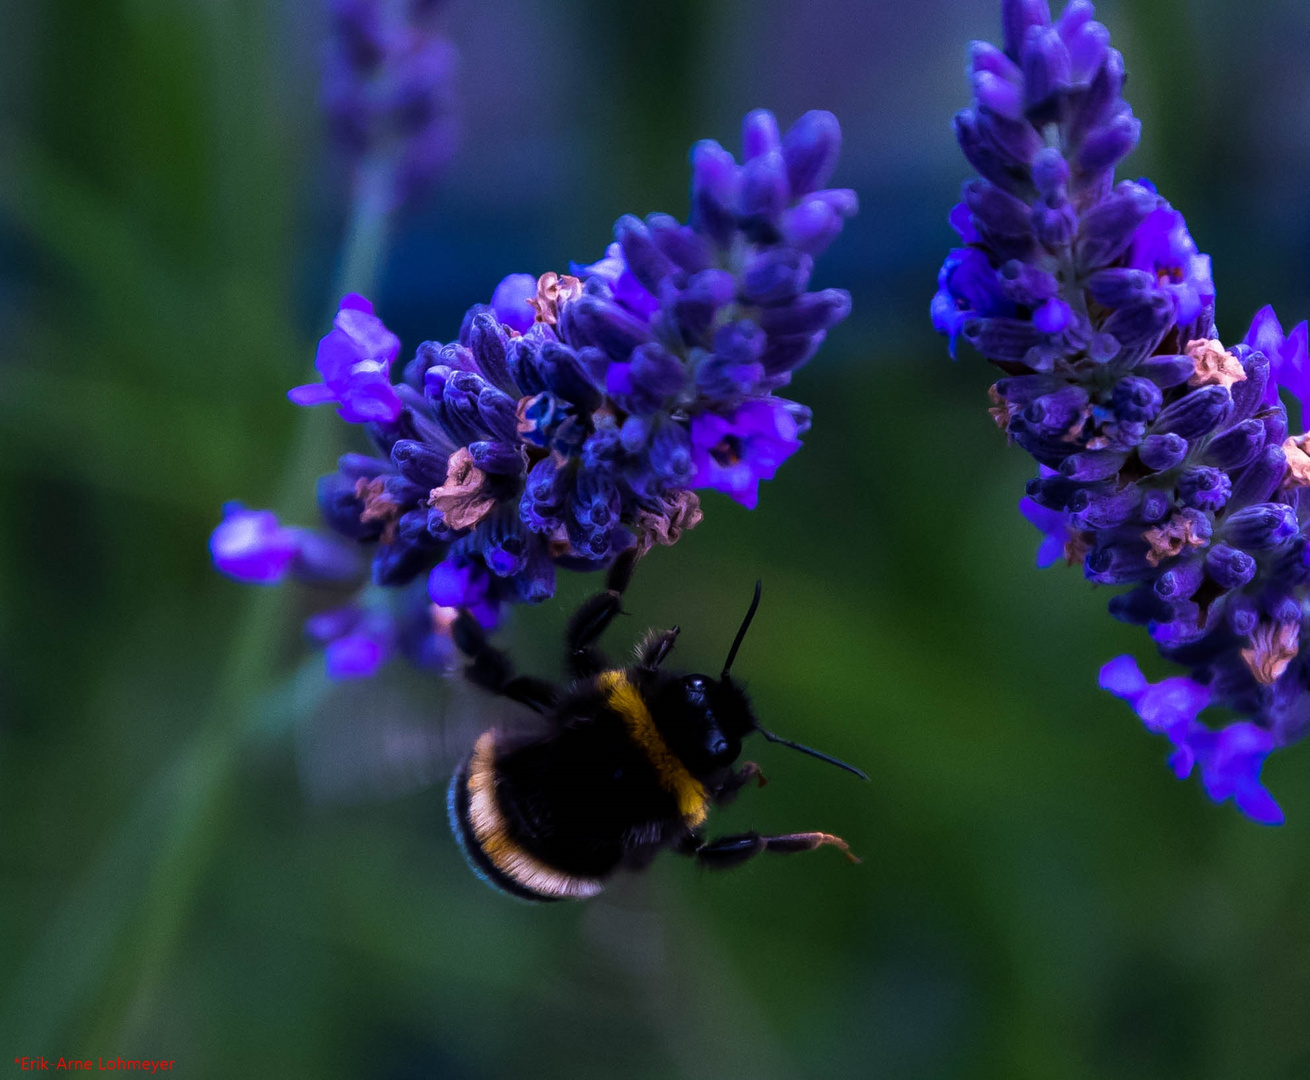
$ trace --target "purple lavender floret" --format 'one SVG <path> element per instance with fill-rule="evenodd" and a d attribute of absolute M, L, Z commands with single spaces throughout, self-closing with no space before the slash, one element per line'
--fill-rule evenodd
<path fill-rule="evenodd" d="M 1240 810 L 1259 823 L 1274 825 L 1284 822 L 1283 812 L 1259 780 L 1265 759 L 1275 746 L 1273 733 L 1250 722 L 1236 722 L 1217 732 L 1199 723 L 1197 717 L 1211 702 L 1211 689 L 1186 677 L 1173 677 L 1154 684 L 1148 683 L 1132 656 L 1121 656 L 1103 666 L 1100 675 L 1100 686 L 1130 703 L 1150 732 L 1165 735 L 1176 748 L 1168 761 L 1180 780 L 1189 777 L 1195 766 L 1200 765 L 1203 786 L 1215 802 L 1233 798 Z"/>
<path fill-rule="evenodd" d="M 323 381 L 294 388 L 288 392 L 289 399 L 303 407 L 336 401 L 340 417 L 350 422 L 395 424 L 402 406 L 391 384 L 390 371 L 399 351 L 400 342 L 375 315 L 372 303 L 356 293 L 342 298 L 333 330 L 320 341 L 314 364 Z"/>
<path fill-rule="evenodd" d="M 554 594 L 557 569 L 602 570 L 627 548 L 672 544 L 703 517 L 696 489 L 713 488 L 754 509 L 760 488 L 799 447 L 812 418 L 806 407 L 777 395 L 850 311 L 850 294 L 838 289 L 808 290 L 815 259 L 857 209 L 853 191 L 826 188 L 840 151 L 840 127 L 829 112 L 808 112 L 783 136 L 772 114 L 758 110 L 745 118 L 743 164 L 713 142 L 694 148 L 690 225 L 663 214 L 620 218 L 605 258 L 567 274 L 508 275 L 485 304 L 469 309 L 455 341 L 423 343 L 401 371 L 392 370 L 400 345 L 361 296 L 346 297 L 315 361 L 322 381 L 290 392 L 297 405 L 336 402 L 341 417 L 364 428 L 373 452 L 346 454 L 318 486 L 318 505 L 328 529 L 371 555 L 371 591 L 402 590 L 423 579 L 435 610 L 467 609 L 491 626 L 507 604 L 541 602 Z M 396 651 L 394 620 L 375 603 L 356 601 L 313 622 L 309 635 L 327 647 L 330 672 L 339 678 L 367 676 Z M 269 539 L 253 572 L 277 580 L 282 534 L 262 522 Z"/>
<path fill-rule="evenodd" d="M 251 511 L 238 502 L 230 502 L 223 507 L 223 520 L 211 533 L 210 548 L 215 568 L 243 584 L 276 585 L 289 576 L 311 584 L 350 582 L 362 577 L 364 565 L 356 549 L 335 537 L 309 530 L 283 526 L 272 511 Z"/>
<path fill-rule="evenodd" d="M 392 179 L 383 195 L 392 206 L 418 196 L 440 173 L 454 151 L 458 130 L 453 98 L 458 55 L 438 26 L 444 3 L 440 0 L 330 0 L 331 31 L 324 63 L 323 98 L 334 138 L 352 164 L 358 184 L 384 170 Z"/>
<path fill-rule="evenodd" d="M 1146 180 L 1115 182 L 1114 169 L 1136 146 L 1141 128 L 1121 96 L 1125 66 L 1086 0 L 1073 0 L 1054 21 L 1045 0 L 1002 0 L 1005 49 L 976 42 L 970 49 L 975 104 L 955 118 L 961 148 L 978 173 L 949 217 L 963 244 L 948 255 L 932 305 L 933 325 L 955 345 L 961 337 L 1003 372 L 991 389 L 993 418 L 1040 465 L 1020 509 L 1045 535 L 1038 564 L 1081 561 L 1088 580 L 1128 588 L 1109 602 L 1116 618 L 1146 626 L 1163 657 L 1186 666 L 1189 674 L 1149 686 L 1129 656 L 1105 666 L 1101 685 L 1131 702 L 1150 731 L 1166 735 L 1176 747 L 1171 761 L 1181 778 L 1198 766 L 1206 793 L 1269 825 L 1283 815 L 1258 778 L 1268 753 L 1301 739 L 1310 725 L 1310 658 L 1299 650 L 1310 587 L 1310 556 L 1305 533 L 1310 521 L 1310 457 L 1304 436 L 1291 438 L 1279 387 L 1302 399 L 1310 393 L 1306 323 L 1286 335 L 1271 308 L 1259 313 L 1241 345 L 1224 346 L 1216 331 L 1210 258 L 1200 253 L 1181 215 Z M 1215 731 L 1197 719 L 1207 706 L 1245 717 Z"/>
<path fill-rule="evenodd" d="M 443 675 L 453 670 L 457 657 L 450 630 L 458 611 L 454 606 L 443 606 L 430 600 L 421 582 L 402 590 L 367 590 L 345 606 L 318 612 L 305 620 L 305 637 L 323 650 L 327 675 L 336 680 L 369 678 L 394 658 L 401 657 L 416 667 Z M 484 604 L 474 608 L 475 617 L 489 629 L 498 623 L 499 606 Z"/>

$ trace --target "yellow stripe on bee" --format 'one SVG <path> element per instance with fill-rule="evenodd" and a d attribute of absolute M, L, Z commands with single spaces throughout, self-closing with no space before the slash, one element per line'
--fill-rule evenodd
<path fill-rule="evenodd" d="M 621 670 L 610 670 L 599 675 L 599 686 L 606 696 L 606 705 L 621 717 L 631 738 L 647 757 L 656 771 L 661 786 L 675 798 L 679 812 L 688 826 L 695 827 L 703 823 L 707 815 L 708 797 L 704 787 L 670 749 L 657 729 L 649 710 L 637 689 Z"/>

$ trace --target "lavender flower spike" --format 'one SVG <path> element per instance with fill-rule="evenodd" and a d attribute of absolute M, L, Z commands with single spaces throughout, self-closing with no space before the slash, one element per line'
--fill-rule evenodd
<path fill-rule="evenodd" d="M 297 405 L 336 402 L 341 417 L 364 428 L 374 452 L 346 454 L 318 485 L 318 506 L 328 528 L 371 558 L 371 586 L 354 601 L 312 623 L 308 634 L 328 649 L 329 669 L 336 677 L 361 677 L 379 668 L 403 640 L 379 612 L 376 596 L 425 582 L 432 612 L 464 608 L 490 627 L 511 603 L 537 603 L 553 595 L 557 569 L 601 570 L 628 548 L 672 544 L 704 518 L 697 489 L 713 488 L 753 509 L 761 487 L 799 447 L 812 418 L 807 407 L 778 396 L 850 311 L 850 295 L 841 289 L 809 290 L 815 260 L 858 207 L 853 191 L 826 187 L 837 166 L 842 134 L 832 114 L 811 111 L 782 135 L 773 114 L 758 110 L 744 119 L 742 162 L 708 140 L 692 150 L 691 223 L 660 214 L 621 217 L 604 257 L 570 273 L 510 274 L 496 288 L 489 304 L 470 308 L 454 341 L 425 341 L 391 381 L 400 345 L 362 297 L 346 296 L 315 361 L 322 381 L 290 391 Z"/>
<path fill-rule="evenodd" d="M 323 96 L 333 135 L 352 166 L 358 187 L 380 170 L 391 179 L 385 191 L 377 192 L 389 209 L 420 194 L 438 176 L 454 151 L 457 133 L 453 86 L 458 59 L 455 49 L 437 28 L 444 0 L 331 0 L 332 30 L 325 59 Z"/>
<path fill-rule="evenodd" d="M 931 310 L 934 325 L 955 344 L 960 337 L 1003 371 L 991 390 L 994 420 L 1039 463 L 1020 508 L 1047 536 L 1038 558 L 1044 566 L 1063 552 L 1094 582 L 1126 588 L 1109 603 L 1114 617 L 1145 626 L 1164 658 L 1183 664 L 1189 674 L 1148 685 L 1130 656 L 1105 665 L 1101 685 L 1132 703 L 1149 729 L 1167 736 L 1176 747 L 1171 761 L 1180 778 L 1199 765 L 1206 792 L 1264 823 L 1281 823 L 1282 812 L 1258 779 L 1268 753 L 1302 739 L 1310 727 L 1310 658 L 1300 647 L 1309 599 L 1310 447 L 1306 436 L 1290 438 L 1279 387 L 1304 400 L 1310 394 L 1305 323 L 1286 336 L 1270 308 L 1260 312 L 1242 344 L 1225 345 L 1215 330 L 1211 260 L 1200 253 L 1181 216 L 1147 181 L 1115 183 L 1114 168 L 1136 145 L 1140 127 L 1121 96 L 1125 66 L 1086 0 L 1072 0 L 1055 21 L 1045 0 L 1002 0 L 1005 49 L 975 42 L 970 53 L 975 104 L 955 118 L 960 147 L 978 173 L 949 217 L 963 244 L 945 260 Z M 1196 720 L 1207 704 L 1247 717 L 1216 731 Z"/>

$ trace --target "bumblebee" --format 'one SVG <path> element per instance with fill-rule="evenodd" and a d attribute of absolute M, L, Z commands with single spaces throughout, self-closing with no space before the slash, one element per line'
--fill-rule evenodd
<path fill-rule="evenodd" d="M 832 845 L 858 863 L 843 839 L 821 831 L 765 836 L 754 831 L 707 840 L 704 827 L 711 807 L 729 803 L 748 782 L 763 786 L 765 779 L 753 761 L 734 769 L 745 737 L 752 733 L 816 757 L 868 779 L 860 770 L 763 729 L 753 713 L 747 695 L 729 673 L 760 602 L 759 582 L 719 678 L 664 670 L 680 629 L 650 633 L 638 647 L 635 665 L 615 669 L 595 645 L 616 615 L 637 558 L 629 552 L 611 567 L 604 591 L 588 599 L 568 621 L 565 660 L 574 680 L 566 687 L 515 673 L 506 654 L 492 646 L 475 619 L 463 612 L 452 627 L 456 644 L 467 657 L 466 676 L 476 686 L 524 705 L 540 716 L 541 728 L 529 734 L 496 728 L 482 732 L 451 778 L 447 802 L 451 828 L 473 870 L 493 887 L 528 901 L 556 901 L 594 897 L 618 869 L 644 869 L 662 849 L 672 849 L 712 868 L 731 868 L 764 852 L 791 853 Z"/>

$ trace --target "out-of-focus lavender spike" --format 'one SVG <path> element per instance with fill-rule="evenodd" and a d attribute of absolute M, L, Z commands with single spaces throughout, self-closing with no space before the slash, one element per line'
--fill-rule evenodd
<path fill-rule="evenodd" d="M 459 55 L 439 27 L 444 1 L 329 0 L 331 28 L 324 61 L 323 98 L 333 134 L 355 173 L 358 184 L 381 175 L 389 178 L 389 191 L 369 194 L 392 207 L 421 196 L 439 176 L 452 154 L 458 137 L 458 122 L 453 95 Z"/>

